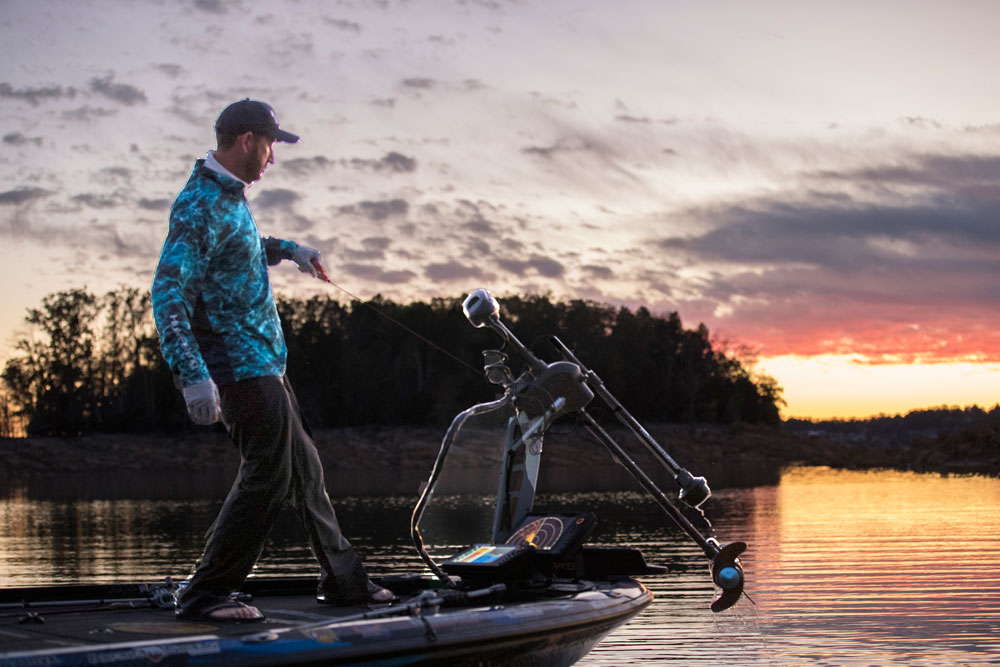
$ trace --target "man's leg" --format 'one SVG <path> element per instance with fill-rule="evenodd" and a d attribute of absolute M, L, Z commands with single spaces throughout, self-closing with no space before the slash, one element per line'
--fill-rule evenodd
<path fill-rule="evenodd" d="M 248 576 L 261 552 L 271 528 L 289 491 L 292 471 L 289 405 L 281 379 L 277 377 L 263 377 L 245 380 L 220 387 L 221 402 L 230 437 L 239 449 L 241 456 L 239 475 L 210 531 L 204 553 L 178 602 L 177 615 L 182 616 L 197 616 L 206 608 L 226 601 Z"/>
<path fill-rule="evenodd" d="M 367 573 L 359 557 L 342 532 L 325 486 L 322 464 L 311 436 L 301 418 L 300 409 L 290 384 L 286 377 L 284 382 L 287 393 L 292 434 L 292 500 L 302 520 L 315 556 L 319 562 L 321 570 L 319 592 L 328 602 L 367 602 L 375 588 L 370 585 Z"/>

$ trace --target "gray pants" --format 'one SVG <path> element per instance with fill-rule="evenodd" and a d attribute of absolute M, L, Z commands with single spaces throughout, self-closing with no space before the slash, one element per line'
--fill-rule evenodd
<path fill-rule="evenodd" d="M 248 379 L 220 387 L 222 410 L 232 440 L 242 454 L 239 474 L 208 534 L 205 550 L 178 602 L 177 616 L 197 616 L 203 610 L 226 600 L 250 574 L 284 502 L 289 500 L 301 518 L 313 552 L 320 564 L 319 591 L 329 600 L 347 602 L 365 600 L 368 594 L 368 577 L 360 559 L 341 531 L 325 487 L 321 461 L 311 437 L 304 426 L 297 401 L 287 379 L 272 376 Z"/>

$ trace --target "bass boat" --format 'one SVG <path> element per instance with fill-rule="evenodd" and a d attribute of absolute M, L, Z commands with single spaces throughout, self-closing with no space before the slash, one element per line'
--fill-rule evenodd
<path fill-rule="evenodd" d="M 744 575 L 739 557 L 746 547 L 741 541 L 722 545 L 689 521 L 681 503 L 696 510 L 711 495 L 707 481 L 684 470 L 617 401 L 600 379 L 554 336 L 549 340 L 564 358 L 550 363 L 537 358 L 500 320 L 498 302 L 483 288 L 467 296 L 462 308 L 472 326 L 493 329 L 502 339 L 501 349 L 483 351 L 486 379 L 503 390 L 500 399 L 472 406 L 455 417 L 445 435 L 428 480 L 411 515 L 411 538 L 426 571 L 376 579 L 396 595 L 390 604 L 340 608 L 317 603 L 314 578 L 249 578 L 236 598 L 251 601 L 267 615 L 264 623 L 195 623 L 174 619 L 174 594 L 183 583 L 168 578 L 154 583 L 62 586 L 0 589 L 0 667 L 79 665 L 237 665 L 339 665 L 343 666 L 466 665 L 571 665 L 592 649 L 604 636 L 642 611 L 653 600 L 650 591 L 634 577 L 666 571 L 648 563 L 637 549 L 586 544 L 597 517 L 585 508 L 571 512 L 545 513 L 534 506 L 544 434 L 558 417 L 573 414 L 703 552 L 709 561 L 710 576 L 720 592 L 709 606 L 714 613 L 730 608 L 743 595 Z M 451 449 L 468 419 L 488 414 L 498 418 L 504 430 L 498 487 L 489 539 L 460 549 L 438 562 L 426 549 L 420 527 Z M 595 398 L 600 398 L 667 471 L 678 487 L 676 503 L 586 409 Z M 516 377 L 510 365 L 523 369 Z"/>

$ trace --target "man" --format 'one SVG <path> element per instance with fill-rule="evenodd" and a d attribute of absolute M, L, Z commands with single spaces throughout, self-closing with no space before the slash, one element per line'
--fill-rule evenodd
<path fill-rule="evenodd" d="M 261 237 L 243 192 L 274 162 L 273 142 L 297 143 L 299 137 L 279 128 L 273 109 L 262 102 L 245 99 L 223 109 L 215 125 L 218 148 L 196 162 L 192 175 L 171 208 L 169 228 L 152 285 L 152 303 L 163 356 L 179 378 L 189 415 L 196 423 L 206 425 L 222 420 L 241 455 L 239 475 L 209 533 L 205 550 L 177 603 L 177 617 L 215 622 L 264 620 L 259 609 L 231 600 L 231 593 L 244 582 L 259 555 L 283 502 L 289 500 L 299 513 L 321 568 L 318 601 L 336 604 L 359 604 L 390 601 L 393 593 L 372 584 L 356 552 L 342 534 L 325 488 L 322 466 L 285 373 L 286 349 L 269 279 L 268 267 L 285 259 L 294 261 L 303 272 L 328 281 L 319 251 L 288 241 Z"/>

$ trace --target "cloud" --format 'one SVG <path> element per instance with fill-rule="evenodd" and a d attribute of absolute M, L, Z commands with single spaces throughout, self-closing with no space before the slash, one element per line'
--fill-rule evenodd
<path fill-rule="evenodd" d="M 1000 309 L 1000 293 L 994 287 L 1000 271 L 1000 188 L 1000 160 L 974 156 L 923 156 L 909 164 L 879 165 L 857 170 L 809 174 L 812 181 L 878 190 L 882 202 L 812 191 L 804 197 L 797 193 L 690 211 L 686 217 L 706 231 L 689 236 L 672 235 L 656 241 L 667 263 L 702 268 L 684 287 L 685 310 L 754 342 L 767 354 L 861 353 L 874 360 L 934 362 L 983 353 L 1000 360 L 1000 332 L 984 326 L 984 315 Z"/>
<path fill-rule="evenodd" d="M 113 75 L 110 74 L 104 77 L 90 79 L 89 89 L 93 92 L 125 105 L 129 106 L 141 103 L 146 103 L 147 99 L 145 93 L 139 89 L 129 84 L 121 84 L 113 82 Z"/>
<path fill-rule="evenodd" d="M 340 161 L 343 166 L 360 170 L 388 171 L 395 173 L 404 173 L 416 171 L 417 165 L 416 159 L 401 154 L 396 152 L 390 152 L 378 160 L 358 158 L 354 158 Z"/>
<path fill-rule="evenodd" d="M 65 98 L 74 98 L 77 92 L 75 88 L 56 85 L 15 89 L 8 82 L 0 83 L 0 98 L 20 100 L 26 101 L 33 106 L 37 106 L 43 102 L 59 100 Z"/>
<path fill-rule="evenodd" d="M 71 197 L 71 201 L 93 208 L 102 209 L 108 209 L 116 207 L 120 204 L 119 198 L 114 195 L 109 195 L 94 193 L 82 193 Z"/>
<path fill-rule="evenodd" d="M 327 17 L 323 17 L 326 24 L 338 29 L 351 32 L 360 33 L 361 31 L 361 26 L 359 23 L 342 19 L 335 19 Z"/>
<path fill-rule="evenodd" d="M 227 1 L 223 0 L 194 0 L 192 6 L 201 11 L 212 14 L 221 15 L 228 13 Z"/>
<path fill-rule="evenodd" d="M 495 224 L 486 219 L 481 214 L 476 213 L 473 217 L 460 226 L 476 234 L 487 235 L 496 235 L 499 231 Z"/>
<path fill-rule="evenodd" d="M 479 267 L 465 265 L 455 261 L 450 261 L 443 263 L 433 263 L 424 267 L 424 274 L 433 281 L 439 282 L 443 282 L 473 278 L 486 278 L 487 276 Z"/>
<path fill-rule="evenodd" d="M 175 79 L 185 73 L 186 69 L 181 65 L 170 63 L 160 63 L 152 65 L 154 69 L 162 73 L 171 79 Z"/>
<path fill-rule="evenodd" d="M 429 90 L 434 88 L 438 84 L 433 78 L 419 77 L 415 77 L 413 78 L 406 78 L 401 81 L 401 85 L 406 88 L 421 90 Z"/>
<path fill-rule="evenodd" d="M 107 185 L 122 184 L 129 184 L 132 178 L 132 170 L 123 166 L 104 167 L 96 173 L 93 178 L 96 182 Z"/>
<path fill-rule="evenodd" d="M 280 36 L 280 38 L 267 45 L 267 51 L 271 57 L 277 59 L 287 62 L 291 62 L 310 57 L 314 49 L 311 35 L 307 33 L 293 34 L 287 33 Z"/>
<path fill-rule="evenodd" d="M 538 255 L 536 255 L 527 260 L 517 260 L 501 259 L 497 260 L 498 265 L 508 271 L 518 275 L 523 276 L 530 271 L 534 271 L 541 276 L 551 278 L 561 278 L 565 272 L 565 267 L 559 262 L 553 259 Z"/>
<path fill-rule="evenodd" d="M 339 267 L 340 271 L 349 275 L 359 278 L 374 281 L 379 283 L 396 284 L 402 284 L 407 283 L 417 277 L 412 271 L 404 270 L 386 271 L 382 267 L 368 264 L 352 263 L 346 263 Z"/>
<path fill-rule="evenodd" d="M 591 277 L 596 279 L 609 280 L 614 278 L 614 272 L 609 267 L 598 265 L 588 264 L 580 267 L 583 271 Z"/>
<path fill-rule="evenodd" d="M 41 188 L 33 187 L 20 187 L 13 190 L 0 192 L 0 206 L 8 206 L 12 209 L 9 214 L 0 220 L 0 233 L 21 237 L 33 234 L 36 238 L 44 238 L 37 230 L 32 230 L 32 221 L 30 213 L 36 203 L 53 194 Z M 52 234 L 44 240 L 51 242 Z"/>
<path fill-rule="evenodd" d="M 33 187 L 20 187 L 13 190 L 0 192 L 0 205 L 18 205 L 27 203 L 49 196 L 50 192 L 41 188 Z"/>
<path fill-rule="evenodd" d="M 169 209 L 172 203 L 172 200 L 165 198 L 159 198 L 155 199 L 149 198 L 140 198 L 137 203 L 143 210 L 160 211 Z"/>
<path fill-rule="evenodd" d="M 392 244 L 392 239 L 385 237 L 369 237 L 362 239 L 361 244 L 367 249 L 373 251 L 379 251 L 383 252 L 389 248 Z"/>
<path fill-rule="evenodd" d="M 277 188 L 272 188 L 261 192 L 254 198 L 253 203 L 256 208 L 267 210 L 268 209 L 290 209 L 301 199 L 301 195 L 297 192 L 289 189 Z"/>
<path fill-rule="evenodd" d="M 379 162 L 376 168 L 380 170 L 383 169 L 395 172 L 412 172 L 416 170 L 416 160 L 396 152 L 390 152 L 383 157 Z"/>
<path fill-rule="evenodd" d="M 117 110 L 97 108 L 86 105 L 75 109 L 66 111 L 62 113 L 62 117 L 67 120 L 86 123 L 94 119 L 104 118 L 117 114 Z"/>
<path fill-rule="evenodd" d="M 942 190 L 960 192 L 976 186 L 995 186 L 1000 184 L 1000 156 L 962 155 L 920 155 L 909 158 L 908 163 L 885 165 L 849 170 L 824 170 L 807 173 L 806 178 L 828 184 L 840 182 L 885 187 L 927 187 Z"/>
<path fill-rule="evenodd" d="M 323 156 L 318 155 L 308 158 L 303 158 L 283 159 L 280 163 L 282 170 L 289 171 L 295 175 L 302 176 L 328 168 L 333 162 L 329 159 Z"/>
<path fill-rule="evenodd" d="M 24 146 L 30 144 L 37 146 L 42 146 L 42 137 L 28 137 L 19 132 L 13 132 L 5 135 L 2 138 L 3 143 L 14 146 Z"/>
<path fill-rule="evenodd" d="M 409 209 L 409 205 L 405 200 L 399 199 L 391 199 L 393 200 L 373 201 L 363 201 L 353 205 L 342 206 L 338 209 L 340 213 L 355 215 L 359 215 L 375 221 L 380 221 L 393 216 L 397 216 L 406 215 Z"/>

